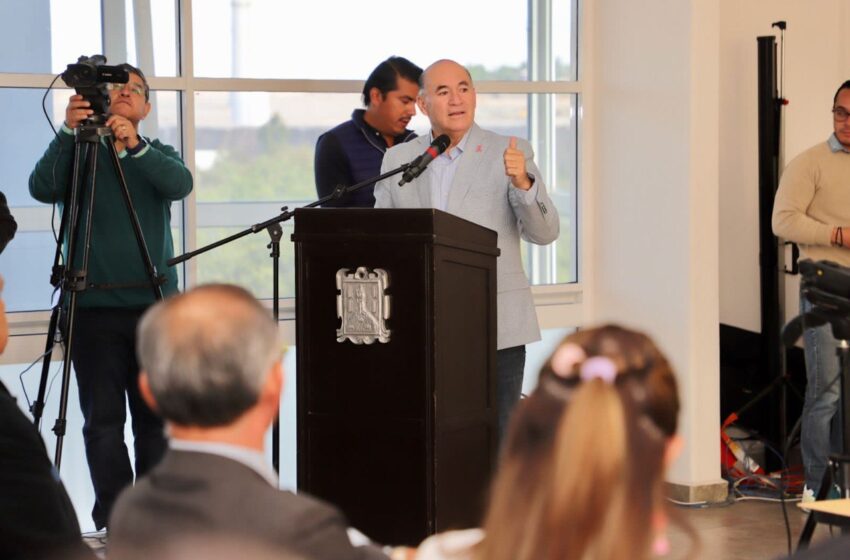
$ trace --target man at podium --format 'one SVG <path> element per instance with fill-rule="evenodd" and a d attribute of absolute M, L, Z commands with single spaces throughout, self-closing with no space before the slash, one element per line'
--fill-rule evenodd
<path fill-rule="evenodd" d="M 376 208 L 435 208 L 448 212 L 497 232 L 500 255 L 497 261 L 498 308 L 497 359 L 497 393 L 498 423 L 500 440 L 504 433 L 511 410 L 520 397 L 525 359 L 525 344 L 541 339 L 529 283 L 521 262 L 520 238 L 543 245 L 553 242 L 559 235 L 559 215 L 547 192 L 539 170 L 533 160 L 533 151 L 527 140 L 504 136 L 480 128 L 474 122 L 476 95 L 471 76 L 466 68 L 451 60 L 438 60 L 422 73 L 417 101 L 419 109 L 430 119 L 431 133 L 389 149 L 383 159 L 381 172 L 396 168 L 422 154 L 434 139 L 445 134 L 451 141 L 445 152 L 434 158 L 427 169 L 402 187 L 398 186 L 398 177 L 383 180 L 375 185 Z"/>

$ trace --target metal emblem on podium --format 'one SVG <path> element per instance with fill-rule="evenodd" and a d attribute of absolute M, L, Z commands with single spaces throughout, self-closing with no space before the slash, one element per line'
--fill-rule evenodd
<path fill-rule="evenodd" d="M 350 269 L 344 268 L 336 272 L 337 302 L 337 315 L 341 320 L 341 326 L 336 332 L 338 342 L 343 342 L 347 339 L 356 344 L 373 344 L 376 340 L 382 343 L 389 342 L 391 331 L 387 329 L 385 321 L 390 317 L 390 296 L 384 293 L 390 282 L 388 274 L 384 269 L 375 269 L 371 271 L 365 267 L 358 267 L 354 273 L 349 273 Z"/>

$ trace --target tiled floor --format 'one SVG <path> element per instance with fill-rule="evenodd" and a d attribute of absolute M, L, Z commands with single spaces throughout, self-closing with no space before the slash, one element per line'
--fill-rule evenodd
<path fill-rule="evenodd" d="M 703 559 L 765 559 L 784 558 L 787 553 L 787 537 L 780 503 L 743 501 L 729 505 L 704 508 L 676 508 L 683 517 L 697 532 L 700 542 L 700 552 L 697 557 Z M 807 516 L 795 504 L 788 502 L 786 506 L 791 532 L 792 550 L 796 550 L 798 540 Z M 687 550 L 687 539 L 680 529 L 672 529 L 670 537 L 673 550 Z M 817 525 L 812 544 L 831 537 L 828 526 Z M 840 531 L 836 528 L 833 533 L 838 536 Z M 850 549 L 846 557 L 850 558 Z"/>
<path fill-rule="evenodd" d="M 729 505 L 700 508 L 677 508 L 677 512 L 696 530 L 699 540 L 699 552 L 696 558 L 707 560 L 767 560 L 785 558 L 787 551 L 787 539 L 780 503 L 744 501 Z M 799 536 L 807 516 L 798 509 L 795 503 L 787 503 L 787 511 L 791 530 L 792 550 L 796 550 Z M 683 531 L 674 527 L 669 532 L 674 558 L 683 558 L 682 552 L 690 550 L 690 541 Z M 91 534 L 87 541 L 101 558 L 105 557 L 103 534 Z M 831 538 L 829 527 L 818 525 L 813 540 L 813 544 Z M 836 528 L 834 535 L 840 534 Z M 849 550 L 845 558 L 850 558 Z"/>

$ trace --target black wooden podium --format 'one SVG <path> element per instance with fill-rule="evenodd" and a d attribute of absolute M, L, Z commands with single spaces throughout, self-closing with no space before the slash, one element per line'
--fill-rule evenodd
<path fill-rule="evenodd" d="M 478 526 L 497 452 L 495 390 L 497 233 L 457 217 L 434 209 L 301 209 L 295 211 L 297 383 L 298 488 L 342 508 L 352 525 L 379 543 L 415 545 L 432 532 Z M 349 314 L 347 325 L 358 326 L 382 314 L 388 303 L 388 342 L 355 343 L 348 339 L 338 342 L 342 308 Z M 357 281 L 380 275 L 386 270 L 387 285 L 381 294 L 377 285 Z M 348 276 L 350 283 L 337 288 L 341 277 Z"/>

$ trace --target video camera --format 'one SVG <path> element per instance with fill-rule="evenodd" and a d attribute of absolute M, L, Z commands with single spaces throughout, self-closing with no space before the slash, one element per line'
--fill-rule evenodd
<path fill-rule="evenodd" d="M 850 269 L 834 262 L 825 260 L 817 261 L 807 259 L 799 262 L 799 268 L 801 275 L 801 282 L 804 289 L 816 290 L 840 299 L 846 300 L 850 306 Z"/>
<path fill-rule="evenodd" d="M 76 64 L 69 64 L 61 77 L 67 86 L 75 88 L 76 93 L 82 95 L 91 105 L 95 117 L 105 116 L 110 106 L 110 97 L 108 87 L 108 83 L 127 83 L 129 79 L 129 74 L 126 69 L 119 66 L 106 66 L 106 56 L 97 54 L 90 57 L 80 56 Z"/>
<path fill-rule="evenodd" d="M 807 259 L 799 262 L 799 268 L 801 276 L 801 296 L 812 304 L 812 309 L 805 314 L 805 326 L 812 327 L 827 323 L 831 324 L 836 339 L 850 340 L 850 269 L 834 262 L 825 260 L 817 261 Z"/>
<path fill-rule="evenodd" d="M 811 304 L 811 308 L 793 319 L 782 329 L 782 341 L 788 347 L 793 346 L 803 333 L 805 328 L 811 328 L 830 323 L 835 339 L 850 340 L 850 269 L 831 261 L 814 261 L 807 259 L 798 262 L 801 276 L 801 297 Z"/>

